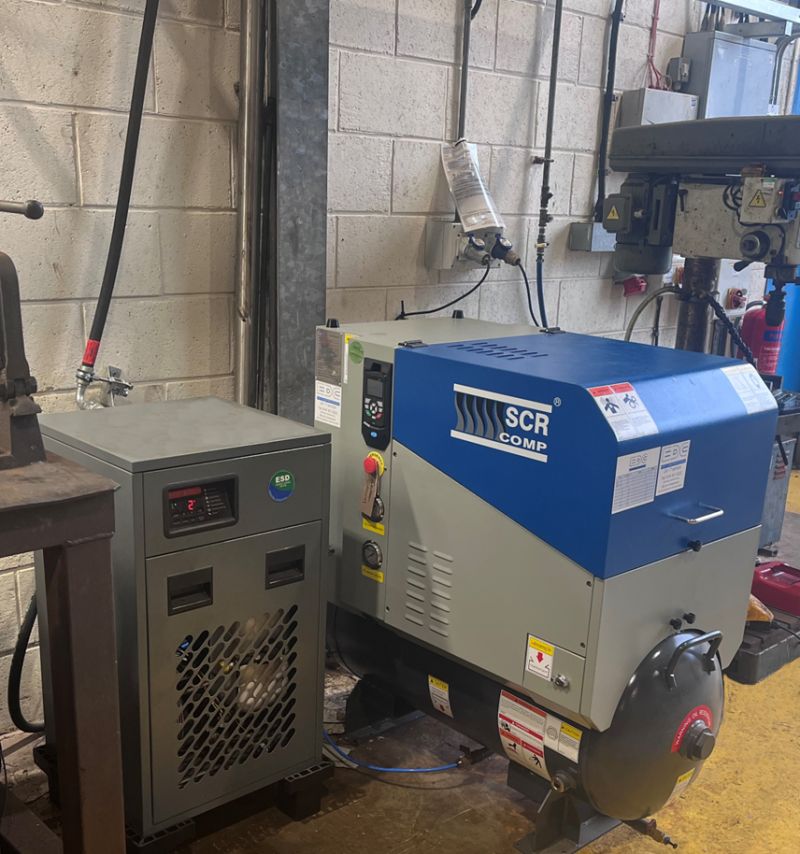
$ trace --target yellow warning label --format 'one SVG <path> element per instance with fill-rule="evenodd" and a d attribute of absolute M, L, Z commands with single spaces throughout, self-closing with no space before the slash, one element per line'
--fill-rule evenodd
<path fill-rule="evenodd" d="M 562 734 L 574 739 L 579 742 L 582 737 L 582 731 L 579 729 L 563 721 L 560 728 Z"/>
<path fill-rule="evenodd" d="M 364 529 L 373 533 L 383 536 L 385 535 L 385 527 L 383 523 L 374 522 L 366 517 L 362 517 L 362 524 Z"/>
<path fill-rule="evenodd" d="M 384 583 L 384 574 L 382 571 L 373 569 L 365 565 L 362 565 L 361 570 L 364 576 L 378 583 Z"/>
<path fill-rule="evenodd" d="M 615 221 L 620 219 L 619 211 L 618 213 L 616 206 L 612 206 L 607 215 L 607 220 L 613 220 Z"/>
<path fill-rule="evenodd" d="M 449 690 L 449 684 L 431 675 L 428 676 L 429 685 L 446 692 Z"/>
<path fill-rule="evenodd" d="M 694 773 L 695 769 L 690 769 L 690 770 L 681 775 L 677 779 L 677 785 L 687 784 L 691 779 Z"/>
<path fill-rule="evenodd" d="M 767 202 L 763 192 L 760 188 L 759 190 L 757 190 L 749 204 L 748 207 L 753 208 L 767 208 Z"/>
<path fill-rule="evenodd" d="M 554 655 L 554 646 L 536 637 L 529 635 L 528 639 L 529 647 L 550 656 Z"/>

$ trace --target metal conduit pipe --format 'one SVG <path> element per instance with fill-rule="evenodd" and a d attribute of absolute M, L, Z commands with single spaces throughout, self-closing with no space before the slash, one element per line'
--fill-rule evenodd
<path fill-rule="evenodd" d="M 241 0 L 238 157 L 236 306 L 234 344 L 235 374 L 235 396 L 238 403 L 251 406 L 256 404 L 258 297 L 260 273 L 261 190 L 263 166 L 265 59 L 265 0 Z"/>
<path fill-rule="evenodd" d="M 770 101 L 770 105 L 777 105 L 779 99 L 783 60 L 787 50 L 800 36 L 800 32 L 796 32 L 789 36 L 776 40 L 776 53 L 771 88 Z"/>

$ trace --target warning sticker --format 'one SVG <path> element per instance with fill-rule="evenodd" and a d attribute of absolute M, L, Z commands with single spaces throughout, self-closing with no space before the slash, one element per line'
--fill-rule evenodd
<path fill-rule="evenodd" d="M 668 802 L 672 800 L 679 795 L 690 785 L 696 770 L 696 768 L 692 768 L 677 778 L 676 783 L 670 796 Z"/>
<path fill-rule="evenodd" d="M 609 220 L 615 221 L 620 219 L 620 216 L 617 210 L 616 206 L 612 206 L 607 215 L 606 219 Z"/>
<path fill-rule="evenodd" d="M 597 387 L 588 389 L 619 441 L 623 441 L 644 436 L 658 433 L 658 427 L 631 382 Z"/>
<path fill-rule="evenodd" d="M 655 498 L 659 470 L 660 448 L 655 448 L 619 457 L 617 463 L 612 508 L 612 515 L 653 502 Z"/>
<path fill-rule="evenodd" d="M 578 761 L 582 732 L 579 728 L 504 690 L 500 694 L 498 713 L 498 728 L 505 753 L 509 758 L 542 775 L 547 776 L 544 748 L 557 752 L 574 762 Z"/>
<path fill-rule="evenodd" d="M 554 646 L 532 635 L 528 635 L 526 654 L 526 670 L 533 674 L 549 681 L 551 679 L 554 653 Z"/>
<path fill-rule="evenodd" d="M 336 427 L 341 427 L 342 389 L 341 385 L 324 382 L 317 380 L 315 384 L 315 420 Z"/>
<path fill-rule="evenodd" d="M 451 718 L 454 718 L 450 703 L 448 683 L 429 674 L 428 678 L 429 692 L 432 706 L 441 713 Z"/>
<path fill-rule="evenodd" d="M 755 208 L 767 208 L 767 202 L 763 191 L 760 189 L 756 191 L 756 192 L 749 203 L 748 207 Z"/>
<path fill-rule="evenodd" d="M 658 475 L 656 495 L 661 495 L 683 489 L 688 465 L 688 461 L 691 442 L 688 440 L 662 447 Z"/>
<path fill-rule="evenodd" d="M 501 691 L 498 710 L 498 729 L 504 751 L 510 759 L 544 777 L 549 778 L 545 762 L 544 739 L 548 716 L 544 711 L 506 691 Z"/>
<path fill-rule="evenodd" d="M 378 583 L 384 583 L 385 577 L 383 571 L 371 568 L 363 564 L 361 568 L 362 575 Z"/>
<path fill-rule="evenodd" d="M 763 411 L 777 407 L 774 397 L 756 371 L 750 364 L 745 362 L 740 365 L 732 366 L 721 369 L 741 399 L 748 414 Z"/>
<path fill-rule="evenodd" d="M 696 721 L 700 721 L 709 728 L 713 728 L 713 713 L 709 707 L 705 705 L 701 705 L 694 708 L 685 716 L 675 733 L 672 743 L 671 752 L 678 753 L 684 737 L 689 729 Z"/>
<path fill-rule="evenodd" d="M 376 534 L 383 536 L 385 535 L 385 525 L 381 522 L 374 522 L 367 518 L 362 516 L 362 525 L 364 529 Z"/>

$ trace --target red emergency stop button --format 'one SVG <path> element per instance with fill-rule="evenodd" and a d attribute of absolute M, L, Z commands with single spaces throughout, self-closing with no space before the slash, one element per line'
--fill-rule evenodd
<path fill-rule="evenodd" d="M 371 456 L 364 457 L 363 466 L 365 471 L 368 475 L 372 476 L 378 473 L 379 465 L 378 461 L 375 457 Z"/>

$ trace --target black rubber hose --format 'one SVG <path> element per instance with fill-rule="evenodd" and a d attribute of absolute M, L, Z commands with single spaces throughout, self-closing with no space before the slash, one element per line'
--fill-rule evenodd
<path fill-rule="evenodd" d="M 547 245 L 546 236 L 546 227 L 552 218 L 549 213 L 549 204 L 553 195 L 550 185 L 553 140 L 557 94 L 558 69 L 563 13 L 563 0 L 556 0 L 554 12 L 553 35 L 549 84 L 545 144 L 537 241 L 536 268 L 537 292 L 540 322 L 543 328 L 549 328 L 545 307 L 543 277 L 544 252 Z"/>
<path fill-rule="evenodd" d="M 143 21 L 137 58 L 116 209 L 104 274 L 90 333 L 83 359 L 83 367 L 89 369 L 94 367 L 103 333 L 117 277 L 123 245 L 133 183 L 153 40 L 159 4 L 159 0 L 147 0 Z"/>
<path fill-rule="evenodd" d="M 31 634 L 37 618 L 37 604 L 35 594 L 31 599 L 20 629 L 10 665 L 7 698 L 10 718 L 16 727 L 23 732 L 32 733 L 40 733 L 44 731 L 44 723 L 31 723 L 26 719 L 22 710 L 20 700 L 22 675 L 27 651 L 30 641 Z"/>
<path fill-rule="evenodd" d="M 625 0 L 616 0 L 614 9 L 612 13 L 605 87 L 598 158 L 597 175 L 598 196 L 595 206 L 594 216 L 595 222 L 602 222 L 603 216 L 603 207 L 606 194 L 606 175 L 611 118 L 613 107 L 619 36 L 620 27 L 624 18 L 623 6 Z"/>

